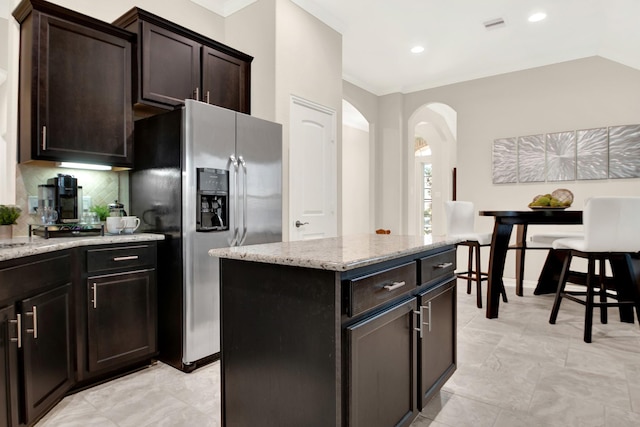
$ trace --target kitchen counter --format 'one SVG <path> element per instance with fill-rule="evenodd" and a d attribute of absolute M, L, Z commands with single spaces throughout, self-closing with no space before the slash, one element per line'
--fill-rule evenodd
<path fill-rule="evenodd" d="M 4 261 L 12 259 L 77 247 L 86 246 L 149 241 L 160 240 L 164 240 L 164 235 L 160 234 L 143 233 L 135 234 L 117 235 L 70 237 L 63 237 L 46 239 L 38 236 L 26 237 L 18 237 L 11 239 L 0 240 L 0 261 Z"/>
<path fill-rule="evenodd" d="M 216 249 L 210 249 L 209 255 L 215 257 L 318 269 L 336 271 L 346 271 L 365 266 L 449 245 L 454 245 L 458 240 L 446 237 L 385 235 L 370 234 L 372 235 L 357 235 L 301 241 L 274 243 Z"/>

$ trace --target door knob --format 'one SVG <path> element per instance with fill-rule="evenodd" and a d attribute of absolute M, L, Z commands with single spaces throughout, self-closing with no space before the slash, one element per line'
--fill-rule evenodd
<path fill-rule="evenodd" d="M 308 225 L 309 224 L 308 222 L 304 222 L 304 223 L 299 221 L 298 219 L 295 223 L 295 226 L 298 228 L 304 225 Z"/>

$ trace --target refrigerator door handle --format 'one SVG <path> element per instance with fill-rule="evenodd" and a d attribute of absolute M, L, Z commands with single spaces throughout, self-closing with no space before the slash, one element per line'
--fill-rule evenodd
<path fill-rule="evenodd" d="M 247 213 L 248 215 L 247 206 L 248 201 L 247 194 L 247 166 L 245 161 L 243 157 L 239 155 L 238 159 L 238 163 L 242 166 L 243 172 L 243 232 L 242 236 L 239 241 L 238 246 L 243 245 L 246 239 L 247 233 Z"/>
<path fill-rule="evenodd" d="M 233 189 L 234 193 L 233 200 L 234 222 L 234 234 L 229 246 L 235 246 L 239 241 L 239 220 L 238 215 L 239 211 L 238 206 L 238 174 L 239 172 L 238 161 L 234 155 L 229 155 L 229 162 L 233 165 L 234 173 L 234 178 Z"/>

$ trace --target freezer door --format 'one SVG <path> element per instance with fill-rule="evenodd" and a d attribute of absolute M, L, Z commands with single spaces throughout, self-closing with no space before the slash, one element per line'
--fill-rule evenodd
<path fill-rule="evenodd" d="M 196 182 L 196 168 L 230 169 L 230 186 L 233 187 L 234 167 L 230 158 L 235 155 L 235 112 L 192 100 L 186 100 L 184 111 L 184 138 L 185 142 L 183 164 L 183 248 L 185 256 L 184 269 L 184 296 L 185 312 L 183 354 L 183 363 L 188 364 L 216 353 L 220 351 L 220 305 L 219 260 L 208 255 L 209 249 L 229 246 L 232 241 L 235 227 L 233 205 L 230 206 L 230 228 L 226 231 L 196 232 L 196 211 L 197 207 Z M 234 189 L 230 187 L 230 198 L 235 198 Z"/>
<path fill-rule="evenodd" d="M 239 184 L 240 200 L 238 204 L 241 235 L 241 244 L 247 245 L 282 241 L 282 125 L 242 114 L 237 114 L 237 133 L 236 138 L 237 156 L 239 164 Z"/>

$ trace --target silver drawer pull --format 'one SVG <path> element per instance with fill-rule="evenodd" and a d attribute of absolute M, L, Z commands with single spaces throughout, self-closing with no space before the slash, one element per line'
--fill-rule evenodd
<path fill-rule="evenodd" d="M 114 256 L 113 261 L 122 261 L 135 260 L 139 258 L 139 256 L 135 255 L 131 255 L 133 256 L 129 256 L 115 257 Z"/>
<path fill-rule="evenodd" d="M 445 263 L 441 263 L 434 266 L 434 269 L 444 269 L 453 266 L 453 263 L 451 262 L 447 262 Z"/>
<path fill-rule="evenodd" d="M 17 342 L 18 349 L 22 347 L 22 329 L 21 318 L 21 314 L 16 314 L 17 317 L 14 321 L 13 319 L 9 320 L 9 323 L 18 325 L 17 326 L 17 337 L 15 338 L 10 338 L 11 343 L 12 342 Z"/>
<path fill-rule="evenodd" d="M 384 285 L 386 286 L 382 287 L 388 291 L 392 291 L 397 289 L 401 287 L 406 285 L 406 282 L 404 281 L 400 281 L 402 282 L 393 282 L 393 283 L 389 285 Z"/>
<path fill-rule="evenodd" d="M 37 306 L 32 306 L 32 311 L 30 312 L 26 312 L 25 315 L 27 316 L 31 316 L 33 319 L 33 327 L 32 329 L 28 328 L 26 330 L 27 333 L 33 333 L 34 340 L 38 338 Z"/>

